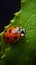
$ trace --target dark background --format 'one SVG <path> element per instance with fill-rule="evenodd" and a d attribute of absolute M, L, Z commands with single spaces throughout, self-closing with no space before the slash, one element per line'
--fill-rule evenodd
<path fill-rule="evenodd" d="M 10 20 L 14 18 L 14 14 L 12 14 L 20 10 L 21 6 L 21 0 L 0 0 L 0 31 L 1 33 L 4 29 L 4 26 L 8 25 L 10 22 Z"/>

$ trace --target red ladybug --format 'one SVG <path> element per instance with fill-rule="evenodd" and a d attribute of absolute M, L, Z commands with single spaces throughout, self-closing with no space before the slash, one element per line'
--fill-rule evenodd
<path fill-rule="evenodd" d="M 14 43 L 20 39 L 20 37 L 25 35 L 26 32 L 27 31 L 22 28 L 17 26 L 12 26 L 8 28 L 7 28 L 4 33 L 4 37 L 3 35 L 4 39 L 4 41 L 7 43 L 11 43 L 9 44 Z"/>

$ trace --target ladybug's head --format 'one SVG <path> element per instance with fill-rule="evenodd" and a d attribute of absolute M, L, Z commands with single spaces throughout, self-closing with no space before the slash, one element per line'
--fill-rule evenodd
<path fill-rule="evenodd" d="M 26 30 L 20 27 L 19 29 L 21 36 L 24 36 L 26 34 Z"/>

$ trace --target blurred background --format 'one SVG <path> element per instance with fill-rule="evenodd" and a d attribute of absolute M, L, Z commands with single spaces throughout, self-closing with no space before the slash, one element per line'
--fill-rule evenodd
<path fill-rule="evenodd" d="M 14 13 L 18 12 L 20 10 L 21 6 L 21 0 L 0 0 L 0 33 L 4 30 L 4 26 L 8 25 L 10 22 L 10 20 L 14 18 Z"/>

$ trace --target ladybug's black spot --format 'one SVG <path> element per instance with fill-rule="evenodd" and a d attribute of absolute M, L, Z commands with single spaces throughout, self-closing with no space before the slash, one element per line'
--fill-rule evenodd
<path fill-rule="evenodd" d="M 13 27 L 16 28 L 16 27 L 17 26 Z"/>
<path fill-rule="evenodd" d="M 10 34 L 12 30 L 10 28 L 9 32 Z"/>
<path fill-rule="evenodd" d="M 7 40 L 9 40 L 9 37 L 6 37 Z"/>
<path fill-rule="evenodd" d="M 17 37 L 15 35 L 14 39 L 17 40 Z"/>

